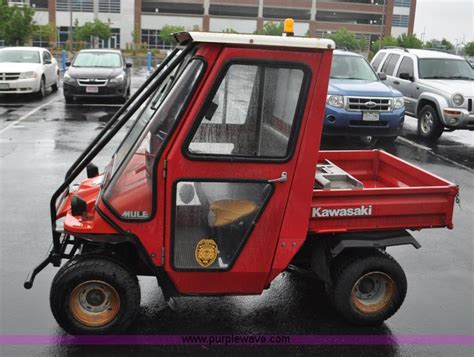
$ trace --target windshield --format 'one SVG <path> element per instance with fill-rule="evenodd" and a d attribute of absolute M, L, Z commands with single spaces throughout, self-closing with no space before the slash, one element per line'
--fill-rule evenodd
<path fill-rule="evenodd" d="M 78 67 L 110 67 L 117 68 L 122 67 L 121 55 L 117 53 L 103 52 L 80 52 L 74 60 L 71 66 Z"/>
<path fill-rule="evenodd" d="M 347 55 L 336 55 L 333 57 L 330 78 L 333 79 L 342 79 L 363 80 L 374 81 L 378 80 L 378 78 L 369 64 L 363 57 Z"/>
<path fill-rule="evenodd" d="M 137 119 L 136 123 L 133 127 L 117 152 L 113 170 L 117 171 L 105 192 L 104 197 L 115 213 L 125 219 L 148 219 L 152 211 L 152 177 L 153 165 L 161 150 L 164 143 L 174 128 L 175 124 L 186 107 L 187 102 L 194 90 L 204 66 L 202 61 L 198 59 L 192 59 L 186 67 L 181 66 L 164 81 L 148 102 Z"/>
<path fill-rule="evenodd" d="M 34 50 L 0 50 L 0 63 L 12 62 L 19 63 L 40 63 L 40 59 L 39 52 Z"/>
<path fill-rule="evenodd" d="M 449 59 L 432 58 L 428 59 L 419 59 L 419 77 L 422 79 L 457 79 L 474 80 L 474 71 L 467 61 L 460 59 Z"/>

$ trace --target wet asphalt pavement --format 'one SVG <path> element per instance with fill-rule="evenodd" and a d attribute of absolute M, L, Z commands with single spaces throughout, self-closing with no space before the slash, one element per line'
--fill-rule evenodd
<path fill-rule="evenodd" d="M 373 329 L 349 326 L 333 312 L 327 302 L 320 283 L 309 278 L 292 273 L 282 273 L 260 297 L 179 298 L 174 312 L 164 301 L 155 279 L 141 278 L 142 299 L 140 314 L 128 334 L 225 334 L 382 335 L 393 336 L 395 342 L 400 335 L 474 335 L 474 245 L 474 132 L 461 131 L 443 134 L 437 144 L 421 143 L 416 136 L 416 120 L 407 118 L 403 135 L 393 144 L 379 147 L 461 186 L 461 205 L 455 207 L 455 230 L 438 229 L 415 232 L 414 236 L 423 245 L 419 251 L 409 246 L 388 249 L 404 268 L 408 279 L 408 295 L 400 311 L 382 326 Z M 65 335 L 49 311 L 49 285 L 57 269 L 49 266 L 38 276 L 32 290 L 24 290 L 23 281 L 29 270 L 42 258 L 50 243 L 49 199 L 71 164 L 119 107 L 113 103 L 82 103 L 66 106 L 61 91 L 49 94 L 42 100 L 20 97 L 0 97 L 0 335 Z M 473 346 L 419 346 L 395 344 L 391 346 L 285 346 L 266 347 L 144 346 L 59 346 L 55 345 L 1 346 L 0 356 L 111 356 L 135 354 L 152 355 L 171 353 L 182 355 L 199 353 L 209 355 L 220 353 L 225 355 L 260 354 L 354 356 L 474 356 Z M 324 149 L 364 149 L 372 146 L 359 140 L 330 139 L 323 142 Z M 134 89 L 144 80 L 145 72 L 135 68 Z M 109 150 L 96 163 L 102 164 L 111 155 Z"/>

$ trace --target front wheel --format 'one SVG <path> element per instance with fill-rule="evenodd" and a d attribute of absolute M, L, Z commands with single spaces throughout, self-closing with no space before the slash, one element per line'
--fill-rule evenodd
<path fill-rule="evenodd" d="M 40 99 L 44 98 L 46 94 L 46 90 L 45 79 L 43 76 L 40 81 L 40 85 L 39 89 L 36 93 L 36 97 L 39 99 Z"/>
<path fill-rule="evenodd" d="M 124 331 L 136 317 L 140 302 L 140 291 L 137 279 L 130 271 L 120 264 L 109 258 L 93 256 L 89 257 L 85 256 L 72 260 L 60 269 L 53 280 L 50 293 L 50 304 L 53 315 L 60 326 L 70 334 L 114 334 Z"/>
<path fill-rule="evenodd" d="M 421 110 L 418 117 L 418 128 L 417 126 L 418 135 L 423 138 L 429 140 L 437 140 L 442 134 L 444 130 L 444 127 L 440 120 L 437 112 L 435 108 L 430 105 L 425 105 Z"/>
<path fill-rule="evenodd" d="M 359 325 L 378 325 L 393 315 L 401 306 L 406 295 L 407 287 L 406 277 L 400 265 L 388 254 L 377 251 L 370 255 L 350 257 L 340 262 L 334 268 L 333 283 L 328 290 L 328 298 L 337 311 L 349 322 Z"/>

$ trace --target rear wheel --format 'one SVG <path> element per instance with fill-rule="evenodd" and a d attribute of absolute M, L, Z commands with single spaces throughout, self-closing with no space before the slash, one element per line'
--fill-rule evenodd
<path fill-rule="evenodd" d="M 57 73 L 57 77 L 56 81 L 51 87 L 53 92 L 57 92 L 59 87 L 59 73 Z"/>
<path fill-rule="evenodd" d="M 442 134 L 444 130 L 444 127 L 440 120 L 437 112 L 435 108 L 430 105 L 425 105 L 419 113 L 418 118 L 418 135 L 425 139 L 430 140 L 437 140 Z"/>
<path fill-rule="evenodd" d="M 377 251 L 369 255 L 350 257 L 337 262 L 337 266 L 333 267 L 333 283 L 328 290 L 328 297 L 332 305 L 345 319 L 354 324 L 361 325 L 378 325 L 393 315 L 401 306 L 406 295 L 407 285 L 406 277 L 400 265 L 388 254 Z"/>
<path fill-rule="evenodd" d="M 109 258 L 93 256 L 75 258 L 60 269 L 53 280 L 50 295 L 50 303 L 52 312 L 59 325 L 70 334 L 104 334 L 119 333 L 125 330 L 135 318 L 140 304 L 140 291 L 137 279 L 127 268 Z"/>

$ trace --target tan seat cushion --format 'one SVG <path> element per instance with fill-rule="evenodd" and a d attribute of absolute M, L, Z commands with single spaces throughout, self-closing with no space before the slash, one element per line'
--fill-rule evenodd
<path fill-rule="evenodd" d="M 253 213 L 257 210 L 257 206 L 255 202 L 246 200 L 225 199 L 213 202 L 210 206 L 211 211 L 215 214 L 215 219 L 213 227 L 219 227 L 227 225 L 236 222 Z"/>

